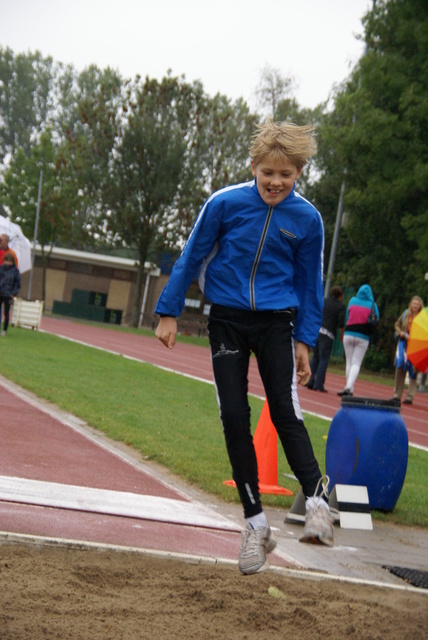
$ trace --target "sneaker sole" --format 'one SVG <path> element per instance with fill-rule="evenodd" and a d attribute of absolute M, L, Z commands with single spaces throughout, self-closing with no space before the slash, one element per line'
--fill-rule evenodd
<path fill-rule="evenodd" d="M 312 535 L 314 536 L 309 536 L 303 537 L 299 539 L 299 542 L 313 544 L 318 545 L 322 545 L 332 547 L 334 546 L 334 541 L 331 539 L 325 539 L 318 537 L 320 536 Z"/>
<path fill-rule="evenodd" d="M 266 559 L 265 563 L 259 567 L 257 568 L 248 568 L 244 570 L 240 568 L 239 568 L 242 575 L 253 575 L 257 573 L 261 573 L 267 570 L 270 566 L 268 559 Z"/>

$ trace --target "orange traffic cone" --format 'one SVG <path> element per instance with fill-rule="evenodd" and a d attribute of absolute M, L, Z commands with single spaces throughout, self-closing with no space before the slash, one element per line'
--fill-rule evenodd
<path fill-rule="evenodd" d="M 275 494 L 292 496 L 293 492 L 285 488 L 278 485 L 277 436 L 276 430 L 271 420 L 267 401 L 265 401 L 255 432 L 253 438 L 258 465 L 259 483 L 259 491 L 263 494 Z M 233 480 L 226 480 L 223 484 L 231 486 L 237 486 Z"/>

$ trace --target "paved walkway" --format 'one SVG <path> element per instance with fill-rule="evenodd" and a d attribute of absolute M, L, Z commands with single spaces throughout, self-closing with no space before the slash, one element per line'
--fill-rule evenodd
<path fill-rule="evenodd" d="M 0 540 L 72 541 L 76 544 L 92 544 L 135 548 L 147 553 L 172 555 L 207 562 L 236 562 L 243 523 L 239 505 L 226 505 L 187 486 L 165 470 L 145 461 L 132 450 L 112 442 L 73 416 L 63 413 L 0 377 L 0 415 L 14 416 L 13 420 L 1 425 L 0 474 Z M 394 564 L 402 567 L 428 570 L 428 538 L 425 531 L 399 528 L 376 523 L 372 532 L 336 528 L 336 543 L 333 549 L 300 544 L 301 525 L 284 523 L 284 511 L 268 508 L 268 516 L 278 542 L 278 548 L 271 558 L 272 566 L 278 570 L 308 572 L 313 577 L 368 581 L 404 588 L 403 581 L 383 569 L 382 564 Z M 61 335 L 78 330 L 78 337 L 67 336 L 91 344 L 90 332 L 97 346 L 149 361 L 147 343 L 134 336 L 109 329 L 99 329 L 65 321 L 43 318 L 42 329 L 52 331 Z M 178 359 L 189 375 L 205 379 L 196 371 L 201 352 L 183 350 L 177 344 Z M 171 353 L 149 338 L 150 344 L 166 361 Z"/>

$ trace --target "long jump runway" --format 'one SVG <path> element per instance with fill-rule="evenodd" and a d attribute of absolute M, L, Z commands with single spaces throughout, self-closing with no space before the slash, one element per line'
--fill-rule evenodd
<path fill-rule="evenodd" d="M 61 540 L 85 542 L 148 550 L 193 558 L 236 561 L 239 550 L 241 525 L 217 512 L 215 508 L 203 504 L 152 471 L 145 465 L 72 416 L 62 414 L 0 377 L 0 415 L 5 416 L 0 427 L 1 440 L 0 457 L 0 532 L 3 539 L 13 538 L 13 534 Z M 280 566 L 292 566 L 287 560 L 276 555 L 273 561 Z"/>

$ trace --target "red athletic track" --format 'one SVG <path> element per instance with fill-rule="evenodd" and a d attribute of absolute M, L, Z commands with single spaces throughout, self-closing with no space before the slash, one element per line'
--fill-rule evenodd
<path fill-rule="evenodd" d="M 149 337 L 126 333 L 107 328 L 101 328 L 46 316 L 42 318 L 41 329 L 45 331 L 147 362 L 203 380 L 212 382 L 212 370 L 209 349 L 202 347 L 177 343 L 173 350 L 168 350 L 155 339 Z M 344 377 L 327 372 L 326 385 L 329 393 L 322 393 L 299 386 L 299 397 L 302 410 L 313 413 L 332 419 L 340 407 L 340 398 L 336 393 L 344 387 Z M 413 405 L 402 405 L 401 413 L 406 424 L 410 443 L 428 449 L 428 393 L 417 392 Z M 388 399 L 392 396 L 392 387 L 357 379 L 354 391 L 354 396 Z M 259 376 L 255 359 L 250 362 L 249 383 L 249 392 L 264 398 L 264 390 Z"/>
<path fill-rule="evenodd" d="M 118 453 L 102 445 L 102 439 L 92 438 L 40 408 L 24 394 L 16 393 L 0 384 L 0 415 L 10 417 L 0 424 L 0 476 L 39 481 L 161 497 L 179 501 L 190 502 L 182 493 Z M 21 534 L 139 548 L 172 553 L 213 558 L 237 559 L 240 539 L 238 532 L 183 524 L 177 524 L 149 519 L 94 513 L 84 510 L 45 506 L 41 503 L 27 504 L 23 500 L 0 499 L 0 531 Z M 276 556 L 275 563 L 284 566 L 284 560 Z"/>

